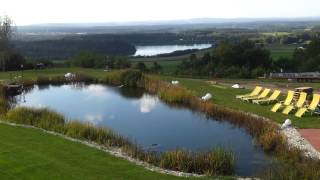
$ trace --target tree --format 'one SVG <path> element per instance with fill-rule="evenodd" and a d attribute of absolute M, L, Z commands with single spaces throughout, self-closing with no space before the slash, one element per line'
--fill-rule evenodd
<path fill-rule="evenodd" d="M 158 73 L 162 71 L 162 66 L 158 63 L 155 61 L 154 63 L 153 61 L 153 66 L 151 67 L 151 71 L 155 73 Z"/>
<path fill-rule="evenodd" d="M 134 69 L 137 69 L 143 72 L 146 71 L 147 71 L 147 67 L 146 67 L 145 63 L 141 62 L 139 62 L 135 64 Z"/>
<path fill-rule="evenodd" d="M 292 60 L 292 63 L 297 70 L 301 72 L 312 71 L 319 71 L 320 69 L 320 39 L 313 39 L 309 45 L 304 49 L 305 48 L 297 48 L 294 52 Z"/>
<path fill-rule="evenodd" d="M 8 57 L 5 62 L 5 68 L 3 69 L 10 71 L 15 70 L 19 70 L 21 65 L 21 64 L 25 64 L 26 62 L 23 56 L 20 54 L 14 51 L 9 51 L 7 56 Z"/>
<path fill-rule="evenodd" d="M 104 56 L 99 55 L 95 53 L 89 52 L 81 52 L 74 58 L 73 63 L 74 66 L 88 68 L 101 68 L 105 66 L 105 61 L 103 57 Z"/>
<path fill-rule="evenodd" d="M 5 72 L 6 62 L 9 58 L 10 45 L 10 42 L 13 30 L 12 28 L 13 22 L 8 16 L 3 16 L 5 17 L 0 17 L 0 60 L 3 72 L 4 70 Z"/>

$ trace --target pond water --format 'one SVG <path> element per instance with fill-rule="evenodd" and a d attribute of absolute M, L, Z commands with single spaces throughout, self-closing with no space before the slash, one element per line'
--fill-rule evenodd
<path fill-rule="evenodd" d="M 232 149 L 237 155 L 236 174 L 244 176 L 251 175 L 258 170 L 269 165 L 270 159 L 263 152 L 260 148 L 254 145 L 252 137 L 246 133 L 244 129 L 238 128 L 227 122 L 221 122 L 206 118 L 205 116 L 185 108 L 178 108 L 169 106 L 160 100 L 157 96 L 146 93 L 138 89 L 131 89 L 112 87 L 101 85 L 87 85 L 80 84 L 76 85 L 48 86 L 36 86 L 24 94 L 13 97 L 17 106 L 47 107 L 63 114 L 69 119 L 76 119 L 91 122 L 97 125 L 104 125 L 113 129 L 122 135 L 141 145 L 148 150 L 158 151 L 173 150 L 177 148 L 181 148 L 194 151 L 207 150 L 217 146 Z"/>
<path fill-rule="evenodd" d="M 164 45 L 146 46 L 136 46 L 137 51 L 136 52 L 134 56 L 151 56 L 168 53 L 171 53 L 175 51 L 185 50 L 194 49 L 203 49 L 211 47 L 211 44 L 195 44 L 191 45 Z"/>

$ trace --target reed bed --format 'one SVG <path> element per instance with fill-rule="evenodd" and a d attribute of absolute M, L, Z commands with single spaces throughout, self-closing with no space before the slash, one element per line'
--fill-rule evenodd
<path fill-rule="evenodd" d="M 213 176 L 217 175 L 226 174 L 233 174 L 234 167 L 235 161 L 235 157 L 233 152 L 218 148 L 217 149 L 213 149 L 207 152 L 194 153 L 182 150 L 178 150 L 166 152 L 161 155 L 160 163 L 160 167 L 167 169 L 171 169 L 179 171 L 190 172 L 194 172 L 200 174 L 205 174 Z"/>
<path fill-rule="evenodd" d="M 99 80 L 97 78 L 90 76 L 86 74 L 81 73 L 77 73 L 71 80 L 71 82 L 75 82 L 90 83 L 97 83 Z"/>
<path fill-rule="evenodd" d="M 101 82 L 106 84 L 113 85 L 123 85 L 127 87 L 143 87 L 141 84 L 142 81 L 141 80 L 143 76 L 142 72 L 141 72 L 137 70 L 132 70 L 129 69 L 125 70 L 121 70 L 109 72 L 106 76 Z"/>
<path fill-rule="evenodd" d="M 50 84 L 55 85 L 59 85 L 64 84 L 68 82 L 64 76 L 53 76 L 55 77 L 51 77 L 50 80 Z"/>
<path fill-rule="evenodd" d="M 22 81 L 22 85 L 25 87 L 29 87 L 34 85 L 35 83 L 33 80 L 29 79 L 23 79 Z"/>
<path fill-rule="evenodd" d="M 108 72 L 108 73 L 104 79 L 103 78 L 102 83 L 108 84 L 111 85 L 121 85 L 122 83 L 122 81 L 124 74 L 127 70 L 117 70 L 119 71 L 114 71 Z"/>
<path fill-rule="evenodd" d="M 6 97 L 4 96 L 0 96 L 0 118 L 2 118 L 7 112 L 10 108 L 10 106 Z"/>
<path fill-rule="evenodd" d="M 39 76 L 38 78 L 37 76 L 36 83 L 36 84 L 41 85 L 49 85 L 51 82 L 50 78 L 45 76 Z"/>
<path fill-rule="evenodd" d="M 65 121 L 64 117 L 58 113 L 48 110 L 50 109 L 43 108 L 39 109 L 35 108 L 17 107 L 19 108 L 15 108 L 8 111 L 5 118 L 7 121 L 19 124 L 25 124 L 41 128 L 46 130 L 59 131 L 63 130 Z"/>

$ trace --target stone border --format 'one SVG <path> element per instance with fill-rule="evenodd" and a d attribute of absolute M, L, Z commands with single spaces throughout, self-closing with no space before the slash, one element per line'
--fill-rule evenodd
<path fill-rule="evenodd" d="M 281 132 L 287 136 L 287 139 L 289 147 L 295 147 L 303 151 L 305 156 L 309 157 L 313 159 L 317 159 L 320 160 L 320 152 L 315 149 L 306 139 L 301 136 L 301 135 L 295 128 L 291 127 L 286 127 L 288 128 L 281 129 Z"/>
<path fill-rule="evenodd" d="M 280 133 L 281 133 L 286 136 L 288 146 L 293 148 L 297 148 L 303 152 L 305 156 L 313 159 L 317 159 L 320 160 L 320 152 L 315 149 L 306 139 L 302 137 L 300 133 L 293 127 L 291 127 L 281 128 L 281 125 L 275 122 L 268 118 L 263 117 L 252 113 L 248 113 L 247 111 L 247 114 L 252 116 L 262 118 L 263 120 L 271 122 L 277 124 L 279 128 Z"/>

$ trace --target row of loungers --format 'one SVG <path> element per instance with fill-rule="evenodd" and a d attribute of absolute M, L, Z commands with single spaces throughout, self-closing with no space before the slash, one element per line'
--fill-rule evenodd
<path fill-rule="evenodd" d="M 278 100 L 277 100 L 281 93 L 282 92 L 278 90 L 274 90 L 272 94 L 268 97 L 271 91 L 272 90 L 267 88 L 263 89 L 262 87 L 258 86 L 249 94 L 241 95 L 236 96 L 237 99 L 239 99 L 257 104 L 268 104 L 277 103 L 272 107 L 271 111 L 274 112 L 280 111 L 281 109 L 283 114 L 288 114 L 294 110 L 296 110 L 295 116 L 301 118 L 305 113 L 310 112 L 312 116 L 313 113 L 319 114 L 319 110 L 318 108 L 320 101 L 320 95 L 318 94 L 313 94 L 313 98 L 310 104 L 306 106 L 307 94 L 308 93 L 302 92 L 300 93 L 298 101 L 294 101 L 294 91 L 290 90 L 288 92 L 286 99 L 283 101 L 278 102 Z"/>

